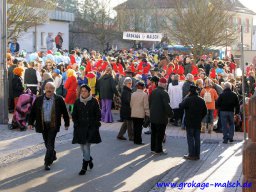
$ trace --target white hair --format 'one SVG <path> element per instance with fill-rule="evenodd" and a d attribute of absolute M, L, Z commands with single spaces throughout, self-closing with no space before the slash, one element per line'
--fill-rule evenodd
<path fill-rule="evenodd" d="M 191 79 L 195 77 L 190 73 L 189 72 L 186 76 L 186 80 L 193 80 Z"/>
<path fill-rule="evenodd" d="M 224 89 L 231 89 L 232 86 L 230 82 L 225 82 L 224 85 Z"/>
<path fill-rule="evenodd" d="M 47 85 L 51 85 L 52 88 L 54 88 L 54 91 L 56 89 L 55 84 L 52 82 L 48 82 L 45 84 L 45 88 Z"/>
<path fill-rule="evenodd" d="M 132 79 L 130 77 L 126 77 L 124 80 L 123 85 L 127 85 L 128 83 L 132 83 Z"/>

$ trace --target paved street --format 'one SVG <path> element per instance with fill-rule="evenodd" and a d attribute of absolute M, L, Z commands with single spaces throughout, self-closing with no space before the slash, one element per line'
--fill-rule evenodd
<path fill-rule="evenodd" d="M 95 166 L 93 170 L 87 171 L 86 176 L 79 176 L 82 160 L 81 153 L 78 145 L 71 145 L 72 132 L 72 128 L 68 131 L 62 130 L 59 134 L 56 145 L 58 160 L 53 165 L 51 171 L 47 172 L 43 169 L 44 148 L 40 134 L 36 134 L 32 131 L 21 132 L 5 130 L 1 130 L 1 134 L 0 149 L 0 191 L 16 192 L 21 191 L 28 192 L 61 191 L 65 192 L 74 191 L 91 191 L 89 192 L 100 191 L 108 192 L 115 191 L 146 191 L 203 191 L 196 188 L 186 188 L 182 190 L 156 186 L 156 182 L 188 182 L 192 181 L 199 182 L 213 182 L 241 181 L 242 170 L 241 166 L 242 160 L 242 133 L 236 133 L 236 143 L 226 145 L 222 144 L 222 139 L 221 134 L 202 135 L 201 160 L 197 161 L 185 161 L 182 157 L 187 151 L 187 145 L 185 135 L 185 131 L 169 126 L 167 130 L 167 141 L 164 148 L 167 150 L 168 154 L 164 156 L 152 155 L 150 152 L 150 136 L 143 134 L 143 141 L 147 144 L 143 146 L 135 146 L 132 142 L 116 140 L 116 136 L 121 124 L 119 123 L 103 124 L 101 128 L 101 133 L 103 142 L 92 147 L 92 154 Z M 207 191 L 241 191 L 241 188 L 217 188 L 208 188 Z M 118 119 L 117 114 L 114 119 Z"/>

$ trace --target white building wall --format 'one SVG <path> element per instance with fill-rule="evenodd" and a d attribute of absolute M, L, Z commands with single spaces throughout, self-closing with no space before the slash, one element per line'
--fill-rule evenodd
<path fill-rule="evenodd" d="M 256 26 L 254 26 L 254 30 L 252 38 L 252 50 L 256 50 Z"/>
<path fill-rule="evenodd" d="M 46 38 L 48 35 L 48 33 L 53 33 L 53 39 L 59 32 L 63 33 L 63 49 L 69 49 L 69 24 L 68 22 L 54 21 L 49 21 L 49 22 L 42 25 L 38 25 L 29 29 L 27 32 L 22 33 L 20 37 L 18 38 L 18 42 L 20 45 L 20 50 L 25 50 L 30 53 L 30 52 L 39 51 L 47 51 L 46 48 Z M 54 48 L 56 49 L 55 42 L 54 44 Z M 35 40 L 36 37 L 36 42 Z"/>

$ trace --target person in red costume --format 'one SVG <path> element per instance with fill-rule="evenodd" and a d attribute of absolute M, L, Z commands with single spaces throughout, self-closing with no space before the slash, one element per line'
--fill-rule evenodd
<path fill-rule="evenodd" d="M 138 74 L 144 74 L 145 75 L 149 73 L 151 66 L 147 61 L 148 60 L 144 58 L 143 60 L 142 58 L 142 60 L 139 64 L 137 68 L 138 72 Z"/>
<path fill-rule="evenodd" d="M 210 71 L 210 75 L 209 75 L 211 79 L 216 79 L 217 75 L 216 74 L 216 68 L 214 66 Z"/>
<path fill-rule="evenodd" d="M 116 74 L 118 70 L 117 66 L 116 61 L 116 59 L 115 58 L 112 58 L 110 62 L 110 63 L 112 67 L 112 69 Z"/>
<path fill-rule="evenodd" d="M 137 72 L 136 71 L 136 68 L 134 63 L 133 61 L 130 65 L 130 68 L 133 73 Z"/>
<path fill-rule="evenodd" d="M 96 66 L 95 66 L 98 70 L 99 71 L 105 71 L 108 65 L 108 62 L 102 59 L 100 60 L 97 62 L 96 61 Z"/>
<path fill-rule="evenodd" d="M 76 58 L 75 60 L 76 54 L 75 50 L 72 50 L 70 56 L 70 63 L 72 66 L 75 62 L 76 64 Z"/>
<path fill-rule="evenodd" d="M 147 76 L 151 68 L 151 66 L 147 61 L 147 59 L 143 58 L 141 62 L 139 64 L 137 70 L 138 70 L 138 74 L 141 74 L 142 75 L 142 79 L 146 85 L 147 80 Z"/>
<path fill-rule="evenodd" d="M 126 74 L 124 73 L 125 67 L 123 60 L 120 56 L 117 60 L 116 66 L 117 64 L 117 69 L 116 73 L 118 73 L 122 75 Z"/>
<path fill-rule="evenodd" d="M 65 83 L 64 87 L 67 91 L 66 98 L 65 96 L 65 101 L 68 111 L 71 106 L 70 114 L 72 114 L 73 110 L 73 106 L 77 98 L 77 94 L 76 96 L 78 84 L 77 80 L 76 73 L 73 69 L 68 69 L 67 72 L 67 77 L 68 77 Z"/>
<path fill-rule="evenodd" d="M 230 70 L 231 71 L 229 72 L 234 74 L 236 69 L 236 63 L 234 62 L 230 62 L 229 66 Z"/>
<path fill-rule="evenodd" d="M 87 59 L 87 62 L 85 70 L 86 74 L 92 71 L 92 64 L 90 59 Z"/>

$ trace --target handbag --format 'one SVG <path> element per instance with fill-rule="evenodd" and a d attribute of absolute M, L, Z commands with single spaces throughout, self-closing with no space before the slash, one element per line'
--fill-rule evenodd
<path fill-rule="evenodd" d="M 145 128 L 147 128 L 150 124 L 150 117 L 149 116 L 145 116 L 144 121 L 142 126 Z"/>

